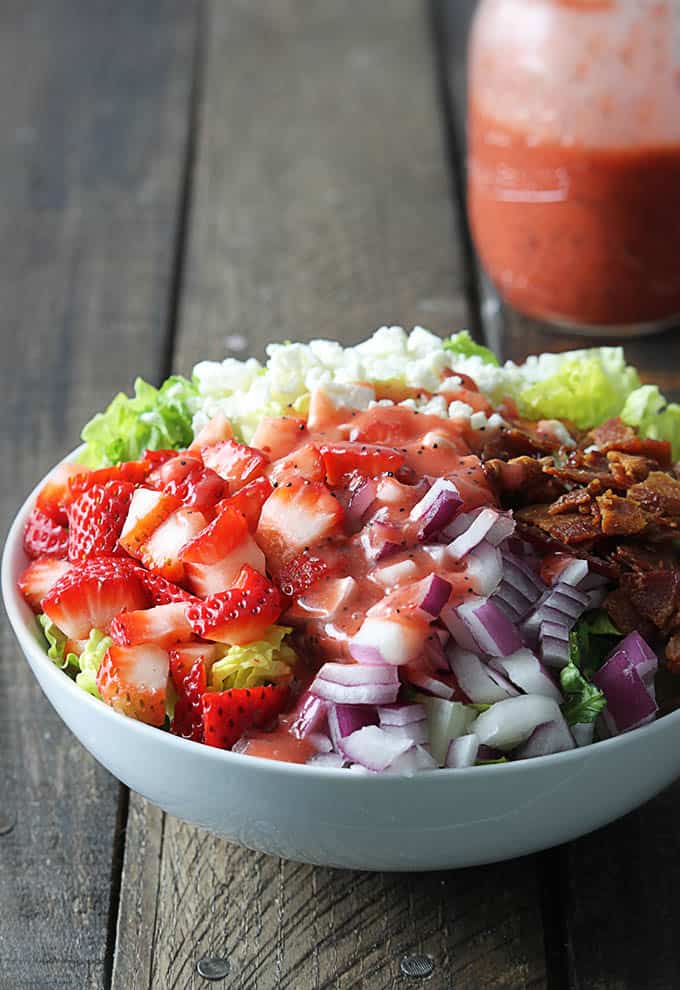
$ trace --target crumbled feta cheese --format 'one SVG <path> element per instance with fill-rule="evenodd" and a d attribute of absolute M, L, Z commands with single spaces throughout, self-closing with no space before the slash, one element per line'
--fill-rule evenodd
<path fill-rule="evenodd" d="M 448 407 L 448 414 L 450 419 L 458 420 L 469 421 L 473 411 L 472 407 L 468 404 L 455 399 Z"/>

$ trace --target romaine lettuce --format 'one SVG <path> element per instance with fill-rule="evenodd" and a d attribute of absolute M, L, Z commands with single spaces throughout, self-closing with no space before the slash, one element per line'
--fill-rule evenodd
<path fill-rule="evenodd" d="M 96 682 L 96 675 L 106 652 L 112 644 L 113 640 L 98 629 L 92 629 L 85 647 L 78 660 L 80 671 L 76 677 L 76 684 L 81 688 L 95 697 L 100 697 Z"/>
<path fill-rule="evenodd" d="M 656 385 L 643 385 L 629 395 L 620 414 L 623 421 L 631 426 L 637 427 L 641 435 L 647 438 L 665 440 L 671 443 L 674 459 L 680 458 L 680 405 L 676 403 L 668 403 Z"/>
<path fill-rule="evenodd" d="M 221 691 L 233 688 L 255 687 L 267 682 L 277 682 L 289 675 L 297 659 L 294 650 L 282 641 L 291 630 L 287 627 L 274 625 L 269 628 L 264 639 L 241 646 L 230 646 L 223 657 L 214 663 L 211 670 L 209 690 Z"/>
<path fill-rule="evenodd" d="M 488 348 L 475 342 L 466 329 L 453 335 L 443 342 L 444 349 L 454 354 L 464 357 L 469 357 L 476 356 L 484 363 L 499 366 L 499 361 L 496 355 Z"/>

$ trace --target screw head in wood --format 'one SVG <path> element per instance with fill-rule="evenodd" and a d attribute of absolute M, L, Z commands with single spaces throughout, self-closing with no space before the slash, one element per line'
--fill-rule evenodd
<path fill-rule="evenodd" d="M 15 824 L 15 820 L 11 817 L 5 814 L 0 813 L 0 837 L 9 833 L 13 830 Z"/>
<path fill-rule="evenodd" d="M 228 959 L 216 957 L 208 958 L 207 957 L 199 961 L 196 968 L 199 975 L 208 980 L 214 981 L 223 979 L 230 973 L 230 964 Z"/>
<path fill-rule="evenodd" d="M 410 978 L 425 979 L 432 975 L 434 968 L 434 962 L 431 956 L 415 954 L 405 956 L 401 959 L 400 966 L 401 973 L 405 976 Z"/>

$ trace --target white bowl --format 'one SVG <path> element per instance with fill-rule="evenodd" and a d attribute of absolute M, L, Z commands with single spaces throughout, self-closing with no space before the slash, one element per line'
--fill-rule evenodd
<path fill-rule="evenodd" d="M 7 613 L 26 658 L 48 699 L 84 747 L 123 783 L 172 814 L 250 848 L 313 864 L 372 870 L 431 870 L 487 863 L 530 853 L 580 836 L 634 809 L 673 781 L 680 772 L 680 710 L 632 733 L 569 752 L 510 764 L 455 770 L 425 771 L 411 777 L 357 775 L 343 770 L 300 766 L 240 755 L 187 741 L 124 717 L 80 689 L 45 656 L 34 617 L 15 585 L 27 561 L 22 545 L 22 532 L 40 483 L 18 512 L 8 536 L 2 562 L 2 591 Z"/>

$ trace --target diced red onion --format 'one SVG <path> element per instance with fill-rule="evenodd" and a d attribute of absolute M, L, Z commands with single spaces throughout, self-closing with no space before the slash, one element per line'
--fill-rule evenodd
<path fill-rule="evenodd" d="M 383 566 L 374 570 L 371 577 L 386 588 L 394 588 L 412 581 L 418 577 L 418 567 L 412 559 L 408 558 L 407 559 Z"/>
<path fill-rule="evenodd" d="M 554 700 L 539 695 L 521 695 L 495 703 L 486 711 L 480 714 L 471 727 L 482 743 L 504 751 L 511 750 L 527 740 L 538 726 L 544 723 L 555 721 L 562 717 L 559 707 Z"/>
<path fill-rule="evenodd" d="M 591 744 L 593 740 L 595 724 L 593 721 L 589 723 L 578 723 L 572 726 L 571 727 L 571 731 L 577 746 L 580 747 Z"/>
<path fill-rule="evenodd" d="M 631 730 L 653 720 L 658 710 L 654 695 L 653 682 L 654 670 L 651 658 L 646 655 L 652 652 L 638 633 L 628 646 L 623 646 L 630 637 L 625 639 L 592 678 L 593 683 L 603 691 L 607 705 L 603 713 L 605 723 L 612 733 L 617 734 Z"/>
<path fill-rule="evenodd" d="M 398 704 L 387 706 L 382 706 L 378 708 L 378 715 L 381 726 L 403 726 L 408 724 L 426 719 L 427 713 L 423 705 L 418 703 L 411 704 Z"/>
<path fill-rule="evenodd" d="M 448 768 L 463 768 L 474 766 L 477 759 L 479 747 L 479 741 L 477 736 L 473 734 L 466 734 L 450 741 L 444 764 Z"/>
<path fill-rule="evenodd" d="M 447 602 L 451 593 L 452 587 L 450 583 L 436 574 L 431 574 L 425 581 L 425 589 L 424 594 L 420 602 L 420 608 L 429 615 L 436 619 L 439 616 L 443 607 Z"/>
<path fill-rule="evenodd" d="M 354 659 L 364 664 L 377 663 L 399 665 L 405 664 L 422 653 L 428 629 L 426 625 L 421 626 L 420 623 L 401 621 L 368 615 L 360 628 L 349 642 L 349 650 Z"/>
<path fill-rule="evenodd" d="M 469 526 L 448 545 L 448 551 L 453 560 L 461 560 L 472 550 L 488 537 L 499 517 L 499 513 L 494 509 L 488 507 L 483 509 L 472 521 Z"/>
<path fill-rule="evenodd" d="M 390 735 L 400 739 L 408 739 L 413 745 L 424 744 L 428 743 L 428 731 L 426 719 L 401 726 L 391 725 L 381 725 L 381 728 Z"/>
<path fill-rule="evenodd" d="M 539 625 L 538 647 L 542 662 L 549 667 L 560 669 L 564 667 L 570 662 L 569 629 L 563 624 L 548 621 L 544 621 Z"/>
<path fill-rule="evenodd" d="M 539 602 L 534 610 L 522 624 L 522 635 L 530 645 L 534 645 L 537 640 L 541 623 L 547 621 L 563 625 L 570 631 L 588 606 L 588 595 L 584 592 L 558 582 Z"/>
<path fill-rule="evenodd" d="M 375 562 L 379 562 L 402 550 L 402 544 L 395 539 L 395 527 L 380 521 L 374 521 L 364 529 L 361 535 L 361 543 L 368 558 Z"/>
<path fill-rule="evenodd" d="M 457 644 L 464 649 L 476 652 L 478 648 L 476 642 L 458 614 L 456 607 L 451 604 L 447 604 L 442 610 L 440 615 L 440 619 L 444 624 Z"/>
<path fill-rule="evenodd" d="M 580 587 L 582 582 L 586 577 L 588 573 L 588 564 L 585 560 L 578 558 L 567 559 L 564 565 L 555 576 L 553 584 L 560 583 L 575 587 Z"/>
<path fill-rule="evenodd" d="M 522 642 L 518 629 L 491 599 L 471 598 L 457 608 L 458 614 L 468 629 L 481 652 L 496 656 L 507 656 L 521 648 Z"/>
<path fill-rule="evenodd" d="M 391 774 L 401 773 L 407 775 L 426 770 L 436 769 L 437 765 L 431 755 L 423 745 L 416 745 L 394 759 L 390 765 L 386 768 L 384 772 Z"/>
<path fill-rule="evenodd" d="M 328 725 L 332 744 L 331 747 L 343 753 L 342 740 L 366 725 L 377 725 L 378 719 L 376 709 L 366 705 L 356 705 L 336 704 L 329 706 L 328 715 Z"/>
<path fill-rule="evenodd" d="M 370 770 L 379 771 L 385 770 L 396 758 L 407 751 L 413 745 L 406 739 L 398 739 L 388 734 L 377 726 L 365 726 L 343 740 L 343 747 L 348 758 Z"/>
<path fill-rule="evenodd" d="M 345 663 L 330 661 L 322 665 L 317 676 L 327 681 L 343 685 L 368 685 L 375 684 L 395 686 L 399 685 L 398 672 L 394 666 L 384 664 L 380 665 L 365 665 L 357 663 Z"/>
<path fill-rule="evenodd" d="M 436 634 L 440 630 L 433 629 L 431 634 L 427 638 L 425 642 L 424 652 L 424 656 L 433 670 L 447 670 L 449 666 L 445 653 L 443 643 L 440 637 Z"/>
<path fill-rule="evenodd" d="M 501 670 L 513 684 L 527 694 L 534 694 L 553 698 L 557 703 L 562 703 L 562 694 L 551 675 L 534 654 L 528 648 L 523 648 L 510 656 L 501 658 L 495 658 L 491 661 L 496 668 Z"/>
<path fill-rule="evenodd" d="M 311 691 L 326 700 L 343 705 L 368 705 L 389 704 L 395 702 L 399 691 L 398 685 L 380 684 L 354 685 L 343 685 L 317 677 L 311 686 Z"/>
<path fill-rule="evenodd" d="M 511 512 L 500 512 L 486 537 L 487 541 L 494 546 L 498 546 L 514 534 L 516 524 Z"/>
<path fill-rule="evenodd" d="M 654 678 L 658 669 L 658 658 L 639 632 L 633 631 L 622 640 L 607 659 L 612 659 L 621 653 L 625 653 L 629 661 L 637 670 L 645 685 L 653 690 Z"/>
<path fill-rule="evenodd" d="M 498 587 L 503 576 L 503 562 L 500 550 L 485 541 L 483 541 L 467 555 L 465 562 L 465 573 L 470 585 L 475 593 L 483 597 L 488 597 L 494 593 Z"/>
<path fill-rule="evenodd" d="M 374 479 L 366 479 L 356 489 L 353 493 L 346 509 L 344 518 L 352 531 L 358 530 L 361 526 L 363 518 L 375 500 L 377 493 L 377 485 Z"/>
<path fill-rule="evenodd" d="M 344 757 L 337 753 L 332 752 L 328 753 L 318 753 L 307 760 L 307 765 L 322 767 L 337 768 L 342 768 L 344 764 Z"/>
<path fill-rule="evenodd" d="M 320 753 L 330 753 L 334 748 L 332 740 L 325 734 L 318 732 L 313 732 L 308 735 L 308 740 L 315 748 Z"/>
<path fill-rule="evenodd" d="M 474 710 L 459 702 L 451 701 L 435 697 L 428 697 L 424 702 L 427 714 L 430 749 L 434 758 L 440 766 L 444 764 L 450 740 L 464 734 L 469 731 L 469 726 L 475 717 Z"/>
<path fill-rule="evenodd" d="M 450 632 L 446 629 L 435 626 L 432 626 L 431 633 L 436 635 L 439 639 L 443 647 L 446 645 L 450 638 Z"/>
<path fill-rule="evenodd" d="M 588 596 L 588 603 L 587 610 L 597 609 L 601 607 L 605 600 L 608 592 L 606 587 L 601 587 L 599 588 L 595 588 L 586 592 Z"/>
<path fill-rule="evenodd" d="M 517 759 L 524 759 L 543 756 L 575 749 L 575 742 L 571 732 L 564 718 L 560 715 L 557 719 L 540 725 L 535 729 L 529 738 L 521 747 L 517 749 L 515 755 Z"/>
<path fill-rule="evenodd" d="M 307 691 L 301 695 L 296 707 L 295 716 L 290 728 L 290 733 L 301 740 L 318 730 L 325 720 L 328 706 L 323 699 Z"/>
<path fill-rule="evenodd" d="M 451 686 L 432 676 L 425 671 L 414 665 L 410 664 L 403 668 L 405 679 L 411 684 L 419 688 L 428 694 L 448 700 L 453 698 L 455 691 Z"/>
<path fill-rule="evenodd" d="M 471 702 L 477 704 L 490 704 L 518 694 L 517 688 L 502 674 L 486 665 L 476 654 L 456 648 L 448 648 L 447 655 L 451 670 L 454 674 L 461 689 Z"/>
<path fill-rule="evenodd" d="M 454 483 L 445 479 L 437 478 L 424 496 L 411 510 L 410 519 L 420 524 L 418 539 L 423 542 L 446 527 L 454 518 L 460 510 L 463 501 Z"/>
<path fill-rule="evenodd" d="M 504 549 L 503 554 L 503 582 L 520 593 L 523 599 L 534 605 L 547 591 L 546 585 L 526 560 Z"/>
<path fill-rule="evenodd" d="M 532 607 L 532 603 L 528 599 L 524 598 L 518 590 L 510 585 L 503 579 L 492 599 L 501 610 L 513 623 L 518 624 L 528 614 Z"/>
<path fill-rule="evenodd" d="M 425 553 L 430 557 L 434 569 L 438 571 L 451 568 L 452 561 L 448 551 L 448 547 L 441 544 L 433 544 L 420 547 L 420 550 Z"/>
<path fill-rule="evenodd" d="M 298 597 L 296 605 L 310 617 L 331 620 L 341 611 L 349 600 L 355 593 L 357 584 L 354 578 L 349 576 L 342 578 L 331 578 L 311 587 Z"/>

